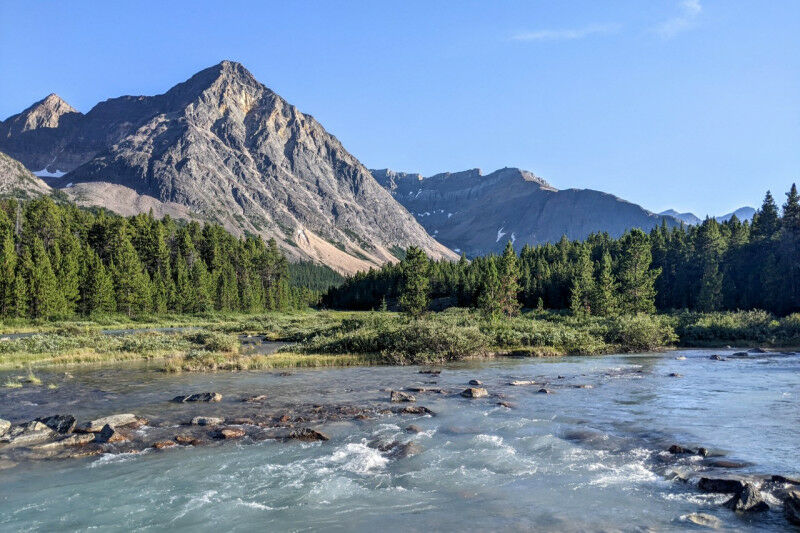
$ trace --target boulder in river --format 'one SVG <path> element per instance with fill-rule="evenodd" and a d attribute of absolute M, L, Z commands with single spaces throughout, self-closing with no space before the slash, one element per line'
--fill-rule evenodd
<path fill-rule="evenodd" d="M 739 462 L 721 459 L 716 459 L 708 462 L 707 461 L 707 465 L 715 468 L 732 469 L 740 469 L 749 466 L 749 463 L 743 462 Z"/>
<path fill-rule="evenodd" d="M 162 441 L 158 441 L 154 443 L 152 447 L 155 449 L 162 449 L 172 447 L 177 445 L 176 442 L 169 440 L 166 440 Z"/>
<path fill-rule="evenodd" d="M 129 440 L 128 437 L 116 430 L 115 428 L 108 424 L 107 424 L 95 435 L 95 441 L 101 443 L 112 443 L 123 442 Z"/>
<path fill-rule="evenodd" d="M 214 426 L 223 424 L 226 420 L 224 418 L 216 417 L 196 416 L 191 421 L 191 425 L 206 426 Z"/>
<path fill-rule="evenodd" d="M 224 428 L 215 433 L 215 437 L 219 439 L 226 439 L 224 440 L 240 438 L 244 437 L 246 433 L 243 429 L 237 428 Z"/>
<path fill-rule="evenodd" d="M 717 529 L 721 527 L 722 523 L 720 519 L 712 515 L 704 513 L 692 513 L 681 517 L 681 518 L 696 525 L 713 529 Z"/>
<path fill-rule="evenodd" d="M 406 392 L 400 391 L 396 391 L 392 390 L 390 396 L 390 400 L 395 403 L 408 402 L 415 402 L 416 398 L 411 394 Z"/>
<path fill-rule="evenodd" d="M 11 427 L 11 422 L 7 420 L 1 419 L 0 420 L 0 437 L 3 437 Z"/>
<path fill-rule="evenodd" d="M 718 354 L 712 354 L 709 359 L 716 361 L 725 361 L 726 359 L 720 355 Z"/>
<path fill-rule="evenodd" d="M 509 383 L 509 385 L 514 386 L 524 386 L 535 385 L 536 383 L 535 381 L 531 380 L 514 380 Z"/>
<path fill-rule="evenodd" d="M 471 379 L 468 383 L 468 385 L 473 386 L 481 386 L 484 384 L 479 380 L 475 379 Z"/>
<path fill-rule="evenodd" d="M 511 403 L 507 401 L 499 401 L 497 404 L 497 405 L 510 409 L 514 408 L 514 404 Z"/>
<path fill-rule="evenodd" d="M 468 398 L 479 398 L 488 396 L 488 392 L 485 388 L 475 387 L 470 387 L 461 392 L 461 396 Z"/>
<path fill-rule="evenodd" d="M 426 369 L 419 371 L 419 374 L 441 375 L 441 370 Z"/>
<path fill-rule="evenodd" d="M 319 431 L 309 428 L 302 428 L 297 430 L 293 431 L 289 434 L 288 438 L 307 442 L 320 441 L 328 441 L 329 437 L 325 434 Z"/>
<path fill-rule="evenodd" d="M 405 428 L 405 432 L 410 433 L 417 434 L 421 432 L 422 431 L 418 426 L 414 425 L 410 425 Z"/>
<path fill-rule="evenodd" d="M 789 478 L 781 475 L 771 475 L 771 481 L 778 483 L 800 485 L 800 479 Z"/>
<path fill-rule="evenodd" d="M 182 445 L 192 445 L 196 446 L 197 445 L 202 444 L 202 441 L 198 438 L 187 435 L 177 435 L 173 438 L 175 442 Z"/>
<path fill-rule="evenodd" d="M 668 452 L 674 455 L 691 454 L 695 454 L 694 450 L 675 444 L 674 444 L 669 447 Z"/>
<path fill-rule="evenodd" d="M 70 446 L 81 446 L 94 441 L 96 435 L 89 433 L 81 433 L 77 434 L 73 434 L 59 440 L 35 446 L 36 449 L 47 450 L 55 449 Z"/>
<path fill-rule="evenodd" d="M 203 393 L 197 393 L 189 395 L 181 395 L 177 396 L 172 399 L 173 402 L 181 403 L 190 402 L 218 402 L 222 400 L 222 395 L 217 392 L 205 392 Z"/>
<path fill-rule="evenodd" d="M 745 352 L 736 352 L 732 354 L 731 353 L 731 357 L 738 357 L 736 358 L 743 357 L 747 357 L 749 353 Z"/>
<path fill-rule="evenodd" d="M 54 432 L 44 424 L 37 421 L 33 421 L 17 426 L 11 426 L 0 440 L 7 443 L 12 446 L 27 446 L 50 439 L 54 436 Z"/>
<path fill-rule="evenodd" d="M 795 490 L 789 492 L 784 502 L 784 514 L 789 522 L 796 525 L 800 525 L 800 491 Z"/>
<path fill-rule="evenodd" d="M 53 415 L 53 416 L 37 418 L 36 420 L 44 424 L 54 431 L 61 434 L 69 434 L 75 429 L 76 423 L 75 417 L 71 415 Z"/>
<path fill-rule="evenodd" d="M 537 392 L 537 393 L 544 394 L 553 394 L 554 391 L 551 390 L 546 388 L 540 388 Z"/>
<path fill-rule="evenodd" d="M 433 416 L 435 414 L 429 408 L 422 406 L 417 405 L 413 406 L 408 406 L 401 409 L 400 412 L 402 414 L 427 415 Z"/>
<path fill-rule="evenodd" d="M 744 486 L 741 492 L 735 495 L 723 505 L 737 512 L 762 512 L 770 510 L 768 504 L 763 500 L 757 487 L 751 483 L 747 482 Z"/>
<path fill-rule="evenodd" d="M 140 419 L 135 414 L 127 413 L 117 414 L 99 418 L 88 422 L 79 427 L 80 431 L 95 433 L 100 431 L 107 425 L 113 428 L 118 427 L 123 427 L 137 424 Z"/>
<path fill-rule="evenodd" d="M 698 487 L 701 491 L 716 493 L 728 493 L 737 494 L 741 493 L 744 488 L 746 483 L 740 479 L 718 478 L 713 478 L 703 477 L 699 480 Z"/>
<path fill-rule="evenodd" d="M 253 403 L 258 403 L 267 400 L 267 395 L 263 394 L 260 395 L 252 396 L 251 397 L 243 398 L 242 402 Z"/>
<path fill-rule="evenodd" d="M 758 347 L 756 348 L 755 348 L 748 350 L 749 353 L 762 354 L 768 353 L 768 351 L 762 348 Z"/>
<path fill-rule="evenodd" d="M 679 378 L 683 377 L 680 373 L 674 372 L 668 374 L 669 377 Z"/>

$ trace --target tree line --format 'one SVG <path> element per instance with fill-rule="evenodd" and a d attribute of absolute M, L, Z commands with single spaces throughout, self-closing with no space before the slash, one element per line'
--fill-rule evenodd
<path fill-rule="evenodd" d="M 305 307 L 319 296 L 312 289 L 290 286 L 287 261 L 273 239 L 266 243 L 259 237 L 249 236 L 238 239 L 216 224 L 180 223 L 167 216 L 157 221 L 151 213 L 122 218 L 103 210 L 87 210 L 71 204 L 56 203 L 48 196 L 24 202 L 9 198 L 0 202 L 0 317 L 61 318 L 118 312 L 131 316 L 146 313 L 195 313 L 213 310 L 251 312 Z M 308 276 L 313 276 L 312 270 L 304 268 Z"/>
<path fill-rule="evenodd" d="M 593 234 L 584 241 L 569 241 L 565 237 L 556 243 L 523 247 L 518 255 L 510 242 L 502 255 L 490 255 L 456 262 L 428 260 L 420 249 L 409 248 L 403 261 L 349 277 L 341 286 L 330 289 L 323 299 L 324 304 L 332 308 L 375 309 L 394 302 L 414 315 L 425 310 L 430 299 L 443 299 L 453 305 L 481 308 L 491 314 L 513 314 L 522 306 L 530 308 L 569 309 L 576 314 L 602 315 L 687 309 L 707 312 L 723 310 L 762 309 L 781 315 L 800 311 L 800 199 L 793 184 L 781 211 L 769 191 L 751 223 L 734 217 L 722 223 L 710 217 L 697 226 L 668 227 L 665 223 L 648 233 L 635 228 L 616 240 L 605 233 Z"/>

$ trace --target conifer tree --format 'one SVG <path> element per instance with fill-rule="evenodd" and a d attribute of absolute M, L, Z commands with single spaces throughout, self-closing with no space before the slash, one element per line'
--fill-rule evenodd
<path fill-rule="evenodd" d="M 82 270 L 82 283 L 80 293 L 80 310 L 83 315 L 90 315 L 108 313 L 115 311 L 116 307 L 115 295 L 113 279 L 99 256 L 88 244 L 84 251 L 84 260 Z"/>
<path fill-rule="evenodd" d="M 429 268 L 429 261 L 423 250 L 415 246 L 411 246 L 407 249 L 405 258 L 402 262 L 402 283 L 400 295 L 400 305 L 403 311 L 416 319 L 426 312 L 429 304 L 429 280 L 428 276 Z"/>
<path fill-rule="evenodd" d="M 608 251 L 604 251 L 598 266 L 598 271 L 592 303 L 592 310 L 594 314 L 601 316 L 613 316 L 617 314 L 619 310 L 618 301 L 618 291 L 619 287 L 613 272 L 611 255 Z"/>
<path fill-rule="evenodd" d="M 776 203 L 770 191 L 767 191 L 761 208 L 756 213 L 753 218 L 752 231 L 753 237 L 757 239 L 770 239 L 777 235 L 780 228 L 780 220 Z"/>
<path fill-rule="evenodd" d="M 45 249 L 43 242 L 38 236 L 34 236 L 30 257 L 26 258 L 25 267 L 27 271 L 28 299 L 27 304 L 28 314 L 33 318 L 52 318 L 61 311 L 61 298 L 58 291 L 57 281 L 51 265 L 50 258 Z"/>
<path fill-rule="evenodd" d="M 588 315 L 592 313 L 592 301 L 595 289 L 593 275 L 593 267 L 588 247 L 585 246 L 580 249 L 573 279 L 570 298 L 570 308 L 573 314 L 578 315 Z"/>
<path fill-rule="evenodd" d="M 621 255 L 619 266 L 619 275 L 621 291 L 621 304 L 626 312 L 636 313 L 640 312 L 651 313 L 655 312 L 655 281 L 661 272 L 660 268 L 650 269 L 652 258 L 647 235 L 639 229 L 633 229 L 623 236 L 620 241 Z"/>
<path fill-rule="evenodd" d="M 117 238 L 119 243 L 117 247 L 112 265 L 112 270 L 115 289 L 117 310 L 130 316 L 147 311 L 151 302 L 150 285 L 150 280 L 127 234 L 120 232 Z"/>
<path fill-rule="evenodd" d="M 16 315 L 15 294 L 15 284 L 17 261 L 17 257 L 14 241 L 10 229 L 4 231 L 0 246 L 0 316 L 7 317 Z"/>
<path fill-rule="evenodd" d="M 521 288 L 519 283 L 520 273 L 519 262 L 511 242 L 508 241 L 504 251 L 500 258 L 498 271 L 499 277 L 499 302 L 500 311 L 507 316 L 514 316 L 519 314 L 520 304 L 518 297 Z"/>
<path fill-rule="evenodd" d="M 488 316 L 495 318 L 499 316 L 502 311 L 501 296 L 501 285 L 499 273 L 493 256 L 487 261 L 483 271 L 478 291 L 477 306 Z"/>

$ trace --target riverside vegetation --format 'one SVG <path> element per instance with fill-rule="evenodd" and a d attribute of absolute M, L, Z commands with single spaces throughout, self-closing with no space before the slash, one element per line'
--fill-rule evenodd
<path fill-rule="evenodd" d="M 673 346 L 800 346 L 800 304 L 797 249 L 800 238 L 800 207 L 794 185 L 780 215 L 769 193 L 752 224 L 734 219 L 721 224 L 710 218 L 698 227 L 653 230 L 650 235 L 634 229 L 618 240 L 596 234 L 586 241 L 523 248 L 518 255 L 509 242 L 504 254 L 451 262 L 429 260 L 421 249 L 410 246 L 401 262 L 343 279 L 330 270 L 309 264 L 291 267 L 274 244 L 252 237 L 236 238 L 217 225 L 183 224 L 145 214 L 127 218 L 56 202 L 47 197 L 26 202 L 3 201 L 0 211 L 0 309 L 5 333 L 31 332 L 36 334 L 0 341 L 0 369 L 21 369 L 49 365 L 157 359 L 166 370 L 232 370 L 300 366 L 437 363 L 471 357 L 504 354 L 536 356 L 644 351 Z M 292 344 L 271 355 L 241 349 L 248 335 Z M 101 329 L 129 329 L 125 334 L 107 335 Z M 311 305 L 340 310 L 310 310 Z"/>

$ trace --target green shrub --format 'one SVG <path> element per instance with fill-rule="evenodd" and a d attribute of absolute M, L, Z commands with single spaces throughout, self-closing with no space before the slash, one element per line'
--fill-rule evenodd
<path fill-rule="evenodd" d="M 645 351 L 657 349 L 677 342 L 678 338 L 672 326 L 666 318 L 658 315 L 637 314 L 620 316 L 609 319 L 606 340 L 618 346 L 625 351 Z"/>

